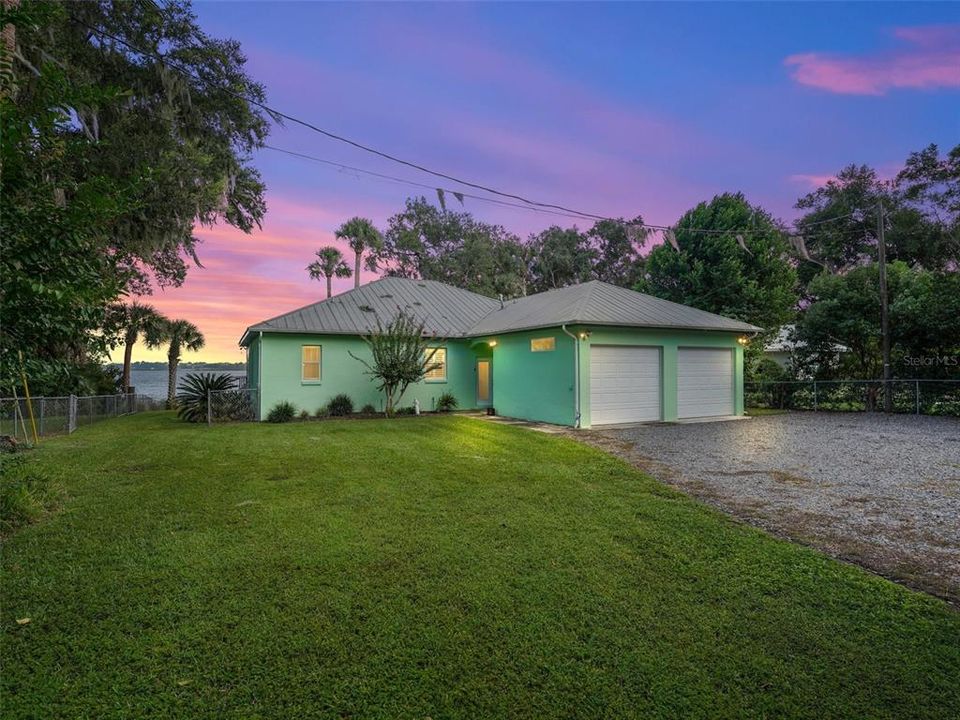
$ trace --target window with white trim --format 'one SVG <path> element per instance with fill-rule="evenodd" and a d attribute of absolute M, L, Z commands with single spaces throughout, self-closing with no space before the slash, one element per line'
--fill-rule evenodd
<path fill-rule="evenodd" d="M 551 337 L 533 338 L 530 341 L 530 348 L 531 352 L 545 352 L 554 351 L 556 346 L 556 338 L 552 336 Z"/>
<path fill-rule="evenodd" d="M 321 366 L 322 348 L 318 345 L 302 345 L 301 366 L 301 378 L 302 382 L 319 382 L 321 379 Z"/>
<path fill-rule="evenodd" d="M 440 382 L 447 380 L 447 350 L 442 346 L 437 348 L 427 348 L 426 353 L 427 362 L 428 366 L 433 366 L 427 372 L 424 377 L 425 381 Z"/>

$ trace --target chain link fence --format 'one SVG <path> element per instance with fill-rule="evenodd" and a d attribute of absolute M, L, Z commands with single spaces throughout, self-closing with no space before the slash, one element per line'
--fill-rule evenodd
<path fill-rule="evenodd" d="M 31 398 L 29 405 L 25 398 L 0 398 L 0 436 L 11 436 L 20 441 L 29 442 L 33 440 L 33 429 L 35 425 L 37 437 L 47 437 L 72 433 L 76 429 L 108 418 L 131 414 L 148 410 L 163 409 L 163 402 L 143 395 L 127 394 L 114 395 L 37 397 Z"/>
<path fill-rule="evenodd" d="M 254 422 L 259 420 L 259 411 L 258 394 L 256 388 L 243 387 L 245 388 L 208 392 L 207 409 L 207 421 L 208 425 L 218 422 Z"/>
<path fill-rule="evenodd" d="M 893 380 L 888 383 L 878 380 L 827 380 L 756 382 L 745 382 L 745 404 L 747 408 L 822 411 L 857 412 L 883 411 L 886 392 L 890 393 L 893 412 L 960 417 L 960 380 L 913 380 Z"/>

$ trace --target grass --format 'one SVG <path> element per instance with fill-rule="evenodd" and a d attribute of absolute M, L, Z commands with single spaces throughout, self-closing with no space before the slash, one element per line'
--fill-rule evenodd
<path fill-rule="evenodd" d="M 960 709 L 960 615 L 942 602 L 734 522 L 595 450 L 565 439 L 457 416 L 275 425 L 187 426 L 164 412 L 111 420 L 44 444 L 32 460 L 38 468 L 60 469 L 71 495 L 59 512 L 16 532 L 3 547 L 2 685 L 4 718 L 50 717 L 331 718 L 769 717 L 856 718 L 958 717 Z"/>
<path fill-rule="evenodd" d="M 0 457 L 0 537 L 7 535 L 23 525 L 40 520 L 49 512 L 55 509 L 63 498 L 64 492 L 62 485 L 48 471 L 34 463 L 29 463 L 27 457 L 21 453 L 2 453 Z"/>

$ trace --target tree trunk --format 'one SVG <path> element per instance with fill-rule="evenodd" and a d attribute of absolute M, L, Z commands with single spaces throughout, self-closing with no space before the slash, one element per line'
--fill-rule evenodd
<path fill-rule="evenodd" d="M 167 405 L 167 409 L 173 409 L 175 404 L 176 382 L 177 369 L 179 361 L 179 356 L 172 353 L 168 355 L 168 382 Z"/>
<path fill-rule="evenodd" d="M 332 276 L 327 274 L 326 279 L 326 284 L 327 296 L 328 300 L 332 295 Z"/>
<path fill-rule="evenodd" d="M 123 374 L 122 382 L 124 394 L 128 394 L 130 390 L 131 366 L 133 343 L 129 341 L 125 343 Z"/>
<path fill-rule="evenodd" d="M 355 281 L 355 288 L 360 288 L 360 282 L 361 262 L 362 252 L 356 252 L 355 259 L 355 271 L 354 275 Z"/>

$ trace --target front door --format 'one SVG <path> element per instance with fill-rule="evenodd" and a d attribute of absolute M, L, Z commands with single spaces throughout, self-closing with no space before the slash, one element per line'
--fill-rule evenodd
<path fill-rule="evenodd" d="M 491 405 L 492 391 L 492 361 L 489 359 L 477 359 L 477 405 L 480 407 L 488 407 Z"/>

